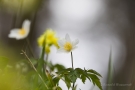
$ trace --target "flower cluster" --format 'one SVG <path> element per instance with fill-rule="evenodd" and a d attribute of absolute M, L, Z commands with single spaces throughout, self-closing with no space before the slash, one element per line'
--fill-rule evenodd
<path fill-rule="evenodd" d="M 50 90 L 54 89 L 58 90 L 62 90 L 60 86 L 58 86 L 59 81 L 62 80 L 64 81 L 67 86 L 68 89 L 76 90 L 76 81 L 77 79 L 81 79 L 84 84 L 87 78 L 88 79 L 93 82 L 94 85 L 97 85 L 100 90 L 103 90 L 101 85 L 99 77 L 102 77 L 99 73 L 94 70 L 90 69 L 89 70 L 78 68 L 74 68 L 73 59 L 73 55 L 72 51 L 76 48 L 77 48 L 77 44 L 79 43 L 79 40 L 77 39 L 73 41 L 70 38 L 68 34 L 66 34 L 65 38 L 61 39 L 60 40 L 57 36 L 56 38 L 56 33 L 51 29 L 47 29 L 37 40 L 39 46 L 42 47 L 42 52 L 41 56 L 38 60 L 36 59 L 33 60 L 36 61 L 37 67 L 35 67 L 33 62 L 29 59 L 26 53 L 22 49 L 23 54 L 25 55 L 32 67 L 35 71 L 35 73 L 34 73 L 33 73 L 33 69 L 32 72 L 28 77 L 33 77 L 29 79 L 32 81 L 30 84 L 31 88 L 35 88 L 42 90 Z M 66 68 L 62 65 L 58 64 L 52 64 L 52 62 L 48 62 L 48 57 L 51 50 L 50 49 L 53 45 L 58 48 L 58 51 L 62 52 L 66 52 L 71 53 L 71 60 L 72 68 Z M 28 35 L 30 31 L 30 22 L 29 20 L 25 20 L 23 23 L 22 28 L 18 29 L 13 29 L 10 31 L 9 38 L 14 38 L 18 40 L 23 39 L 25 39 Z M 24 63 L 18 63 L 16 66 L 17 69 L 22 72 L 27 72 L 28 68 L 27 67 Z M 34 76 L 34 78 L 32 74 L 36 74 Z M 57 73 L 54 71 L 57 70 Z M 36 82 L 33 82 L 34 80 Z M 55 74 L 52 73 L 54 72 Z M 43 84 L 40 83 L 42 82 Z M 30 85 L 25 85 L 28 86 Z M 39 76 L 39 80 L 38 78 Z M 3 58 L 2 59 L 3 61 Z"/>
<path fill-rule="evenodd" d="M 66 34 L 65 38 L 60 40 L 59 40 L 57 36 L 56 38 L 56 33 L 51 29 L 46 29 L 48 30 L 44 30 L 46 31 L 39 37 L 37 41 L 38 41 L 38 45 L 41 47 L 43 47 L 43 42 L 45 42 L 45 51 L 46 53 L 50 53 L 50 47 L 53 45 L 57 47 L 58 49 L 59 47 L 58 51 L 69 52 L 70 52 L 76 48 L 78 47 L 76 46 L 79 42 L 79 41 L 77 38 L 75 41 L 71 41 L 71 40 L 68 34 Z M 18 29 L 16 28 L 11 30 L 9 35 L 7 36 L 10 38 L 15 38 L 16 40 L 25 39 L 28 35 L 30 31 L 30 23 L 32 23 L 28 20 L 24 20 L 23 25 L 22 23 L 22 28 Z"/>
<path fill-rule="evenodd" d="M 58 43 L 58 37 L 57 39 L 56 34 L 52 29 L 48 29 L 38 38 L 38 42 L 39 46 L 43 47 L 43 43 L 45 42 L 45 49 L 46 53 L 50 53 L 50 47 L 53 45 L 57 47 L 58 49 L 59 47 L 57 41 Z"/>

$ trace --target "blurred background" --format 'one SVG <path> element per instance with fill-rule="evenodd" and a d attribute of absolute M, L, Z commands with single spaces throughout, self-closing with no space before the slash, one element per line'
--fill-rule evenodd
<path fill-rule="evenodd" d="M 133 84 L 132 80 L 134 79 L 134 71 L 135 47 L 134 49 L 135 43 L 135 13 L 135 0 L 36 0 L 0 0 L 0 55 L 6 55 L 8 54 L 12 61 L 14 59 L 12 55 L 22 58 L 21 50 L 27 48 L 26 45 L 25 40 L 17 40 L 9 38 L 8 39 L 8 35 L 11 29 L 16 28 L 20 28 L 24 20 L 27 19 L 31 20 L 31 28 L 30 33 L 28 37 L 36 58 L 40 57 L 39 56 L 41 51 L 37 44 L 37 38 L 44 32 L 46 28 L 51 28 L 56 31 L 58 37 L 64 38 L 67 33 L 69 34 L 72 40 L 79 39 L 78 48 L 73 52 L 74 60 L 74 67 L 78 68 L 77 67 L 89 69 L 93 69 L 97 71 L 102 75 L 101 82 L 104 90 L 106 90 L 107 86 L 107 82 L 108 64 L 109 60 L 110 48 L 112 48 L 112 60 L 114 71 L 114 77 L 112 83 L 115 84 L 117 83 L 122 84 Z M 64 65 L 67 67 L 71 67 L 70 54 L 58 53 L 56 49 L 53 46 L 49 58 L 53 63 L 59 63 Z M 90 90 L 91 87 L 93 87 L 91 82 L 87 81 L 85 85 L 78 79 L 78 87 L 82 90 Z M 112 90 L 128 90 L 131 86 L 126 85 L 124 86 L 111 86 Z M 63 90 L 66 90 L 66 86 L 61 82 Z M 93 90 L 99 90 L 95 86 Z"/>

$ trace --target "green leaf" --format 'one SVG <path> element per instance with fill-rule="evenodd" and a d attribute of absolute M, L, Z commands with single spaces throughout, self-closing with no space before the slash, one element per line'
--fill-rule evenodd
<path fill-rule="evenodd" d="M 112 83 L 113 75 L 113 68 L 112 57 L 111 59 L 112 55 L 112 49 L 110 49 L 109 61 L 108 66 L 108 78 L 107 83 Z M 107 86 L 107 90 L 111 90 L 111 87 L 109 86 Z"/>
<path fill-rule="evenodd" d="M 74 75 L 70 75 L 70 78 L 73 83 L 75 83 L 77 78 L 77 76 L 73 74 Z"/>
<path fill-rule="evenodd" d="M 77 85 L 75 85 L 75 88 L 74 86 L 73 90 L 77 90 Z"/>
<path fill-rule="evenodd" d="M 102 90 L 102 87 L 100 82 L 100 79 L 97 76 L 102 76 L 98 73 L 96 71 L 93 70 L 85 70 L 85 69 L 83 70 L 81 68 L 77 68 L 75 69 L 78 74 L 78 75 L 81 75 L 80 79 L 82 80 L 83 83 L 85 83 L 87 77 L 87 79 L 89 79 L 90 81 L 92 80 L 93 83 L 95 85 L 96 84 L 100 88 L 100 90 Z M 98 75 L 96 76 L 96 75 Z M 79 78 L 79 77 L 78 77 Z"/>
<path fill-rule="evenodd" d="M 59 87 L 56 87 L 56 90 L 62 90 L 61 87 L 57 86 Z"/>
<path fill-rule="evenodd" d="M 3 56 L 0 56 L 0 68 L 3 69 L 7 66 L 9 59 Z"/>
<path fill-rule="evenodd" d="M 96 75 L 92 74 L 88 74 L 92 81 L 95 86 L 95 84 L 100 88 L 98 89 L 103 90 L 101 85 L 100 80 Z"/>
<path fill-rule="evenodd" d="M 68 75 L 72 82 L 75 83 L 77 78 L 76 73 L 76 71 L 72 69 L 69 73 Z"/>
<path fill-rule="evenodd" d="M 65 81 L 67 88 L 68 86 L 68 90 L 71 86 L 71 81 L 68 76 L 65 75 L 65 80 L 64 83 Z"/>
<path fill-rule="evenodd" d="M 82 70 L 81 68 L 77 68 L 75 69 L 80 75 L 84 75 L 86 77 L 90 80 L 89 76 L 88 75 L 86 70 Z"/>
<path fill-rule="evenodd" d="M 49 70 L 54 71 L 56 69 L 58 72 L 63 70 L 66 69 L 63 65 L 59 64 L 54 64 L 54 66 L 50 60 L 50 62 L 46 62 L 45 60 L 45 64 L 47 64 L 47 66 L 51 69 Z"/>
<path fill-rule="evenodd" d="M 59 71 L 63 70 L 64 69 L 66 68 L 62 65 L 60 64 L 55 64 L 54 67 L 55 68 Z"/>
<path fill-rule="evenodd" d="M 55 77 L 54 79 L 53 77 L 53 81 L 55 85 L 55 86 L 59 84 L 58 83 L 60 79 L 59 77 Z"/>
<path fill-rule="evenodd" d="M 88 72 L 96 75 L 102 77 L 99 73 L 94 70 L 91 69 L 86 72 Z"/>
<path fill-rule="evenodd" d="M 63 75 L 65 74 L 67 75 L 67 74 L 74 69 L 71 68 L 66 68 L 68 69 L 64 69 L 55 73 Z"/>
<path fill-rule="evenodd" d="M 81 79 L 84 84 L 86 80 L 86 77 L 83 75 L 81 75 Z"/>

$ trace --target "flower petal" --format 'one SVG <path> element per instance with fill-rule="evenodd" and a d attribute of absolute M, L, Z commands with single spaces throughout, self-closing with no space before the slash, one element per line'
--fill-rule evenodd
<path fill-rule="evenodd" d="M 30 26 L 31 22 L 29 20 L 25 20 L 22 25 L 22 29 L 23 27 L 26 31 L 27 29 L 28 34 L 30 30 Z"/>
<path fill-rule="evenodd" d="M 58 45 L 61 47 L 63 47 L 66 41 L 64 40 L 66 39 L 63 39 L 58 41 Z"/>
<path fill-rule="evenodd" d="M 71 45 L 76 46 L 79 42 L 79 40 L 77 39 L 71 43 L 73 44 Z"/>
<path fill-rule="evenodd" d="M 9 32 L 11 33 L 7 36 L 10 38 L 15 38 L 20 29 L 13 29 Z"/>
<path fill-rule="evenodd" d="M 68 34 L 66 34 L 65 38 L 67 42 L 71 42 L 71 40 Z"/>
<path fill-rule="evenodd" d="M 64 50 L 64 48 L 61 48 L 57 50 L 57 53 L 65 52 L 64 53 L 69 53 L 69 51 Z M 70 51 L 71 52 L 71 51 Z"/>
<path fill-rule="evenodd" d="M 23 39 L 27 37 L 26 33 L 25 35 L 19 35 L 19 30 L 21 29 L 13 29 L 9 32 L 11 33 L 7 36 L 10 38 L 15 38 L 17 40 Z"/>
<path fill-rule="evenodd" d="M 20 29 L 18 28 L 14 28 L 16 29 L 13 29 L 9 32 L 12 33 L 18 33 Z"/>
<path fill-rule="evenodd" d="M 66 51 L 62 48 L 60 48 L 56 51 L 59 53 L 60 52 L 64 52 Z"/>

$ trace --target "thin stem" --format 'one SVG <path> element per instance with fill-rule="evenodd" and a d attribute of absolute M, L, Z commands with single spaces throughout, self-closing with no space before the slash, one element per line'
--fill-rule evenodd
<path fill-rule="evenodd" d="M 45 83 L 43 79 L 40 74 L 39 74 L 37 70 L 29 58 L 23 50 L 22 51 L 23 53 L 26 57 L 30 63 L 34 70 L 35 70 L 39 77 L 42 81 L 47 89 L 48 89 L 48 87 Z"/>
<path fill-rule="evenodd" d="M 71 58 L 72 68 L 74 71 L 73 60 L 73 55 L 71 51 Z M 73 83 L 72 90 L 74 90 L 75 83 Z"/>
<path fill-rule="evenodd" d="M 28 47 L 33 58 L 34 58 L 34 54 L 30 45 L 28 38 L 26 38 L 26 41 L 28 45 Z"/>
<path fill-rule="evenodd" d="M 73 55 L 71 51 L 71 57 L 72 69 L 74 69 L 73 62 Z"/>

